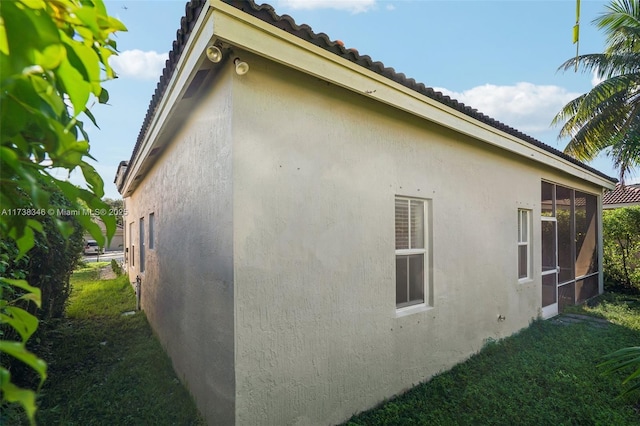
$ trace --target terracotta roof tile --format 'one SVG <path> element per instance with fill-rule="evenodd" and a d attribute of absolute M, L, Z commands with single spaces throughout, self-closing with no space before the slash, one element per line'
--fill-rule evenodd
<path fill-rule="evenodd" d="M 310 26 L 305 24 L 297 25 L 293 18 L 287 15 L 277 15 L 273 7 L 267 4 L 258 5 L 252 0 L 221 0 L 232 6 L 263 21 L 370 70 L 452 108 L 468 116 L 529 143 L 581 167 L 612 182 L 617 182 L 617 179 L 610 177 L 599 171 L 530 136 L 523 133 L 439 92 L 400 73 L 378 61 L 374 61 L 367 55 L 361 55 L 356 49 L 346 48 L 340 40 L 333 41 L 324 33 L 314 33 Z M 151 101 L 130 160 L 131 165 L 136 156 L 158 104 L 166 88 L 192 29 L 205 3 L 205 0 L 191 0 L 186 4 L 185 15 L 181 20 L 172 49 Z"/>
<path fill-rule="evenodd" d="M 603 205 L 624 204 L 640 204 L 640 184 L 623 186 L 619 184 L 617 184 L 615 189 L 611 191 L 606 192 L 603 197 Z"/>

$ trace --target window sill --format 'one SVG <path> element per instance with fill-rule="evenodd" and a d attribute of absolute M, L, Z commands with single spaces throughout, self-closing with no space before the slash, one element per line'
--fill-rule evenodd
<path fill-rule="evenodd" d="M 400 308 L 396 308 L 396 318 L 402 317 L 430 310 L 432 307 L 425 304 L 426 303 L 423 303 L 410 306 Z"/>
<path fill-rule="evenodd" d="M 530 283 L 534 281 L 532 278 L 523 278 L 518 280 L 518 284 L 526 284 Z"/>

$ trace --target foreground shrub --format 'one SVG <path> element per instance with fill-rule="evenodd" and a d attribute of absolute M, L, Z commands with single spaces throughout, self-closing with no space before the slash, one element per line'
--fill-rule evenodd
<path fill-rule="evenodd" d="M 123 275 L 123 271 L 122 267 L 119 262 L 114 259 L 112 259 L 111 262 L 111 266 L 112 270 L 118 277 L 122 275 Z"/>
<path fill-rule="evenodd" d="M 640 293 L 640 207 L 629 207 L 605 211 L 603 215 L 604 267 L 605 288 L 609 291 Z"/>
<path fill-rule="evenodd" d="M 62 317 L 71 292 L 70 277 L 80 258 L 83 245 L 83 231 L 74 216 L 56 216 L 47 214 L 34 216 L 33 220 L 39 222 L 43 232 L 34 233 L 34 246 L 21 258 L 15 241 L 8 238 L 0 239 L 0 274 L 3 278 L 3 283 L 23 281 L 19 289 L 28 291 L 25 296 L 24 291 L 17 293 L 7 286 L 0 288 L 2 299 L 0 305 L 0 335 L 5 348 L 17 347 L 15 342 L 23 342 L 28 350 L 38 347 L 37 353 L 42 356 L 45 352 L 46 338 L 37 327 L 39 321 Z M 5 380 L 9 377 L 12 383 L 25 389 L 34 389 L 45 377 L 43 363 L 31 364 L 24 362 L 32 356 L 2 356 L 0 380 Z M 15 398 L 5 398 L 11 402 L 20 401 L 31 418 L 35 410 L 35 394 L 31 393 L 29 404 L 18 397 L 22 391 L 14 389 Z M 62 194 L 54 191 L 50 195 L 50 201 L 54 208 L 68 209 L 70 204 Z M 32 303 L 31 293 L 38 294 L 38 303 Z M 72 231 L 67 238 L 61 231 L 65 228 Z M 23 320 L 21 326 L 15 327 L 17 318 Z M 33 334 L 36 338 L 26 342 Z M 56 222 L 63 223 L 59 227 Z M 7 392 L 6 385 L 2 389 Z"/>
<path fill-rule="evenodd" d="M 2 274 L 11 278 L 26 279 L 30 285 L 39 288 L 42 294 L 42 305 L 40 309 L 36 309 L 35 305 L 30 305 L 28 310 L 42 320 L 62 317 L 70 294 L 70 277 L 81 258 L 84 241 L 82 229 L 74 216 L 67 216 L 57 217 L 50 215 L 36 216 L 43 228 L 44 232 L 35 234 L 34 246 L 23 258 L 18 258 L 18 249 L 14 241 L 8 240 L 2 241 Z M 69 208 L 69 203 L 61 193 L 53 193 L 50 198 L 58 208 Z M 56 225 L 55 221 L 65 222 L 73 231 L 69 237 L 65 237 Z"/>

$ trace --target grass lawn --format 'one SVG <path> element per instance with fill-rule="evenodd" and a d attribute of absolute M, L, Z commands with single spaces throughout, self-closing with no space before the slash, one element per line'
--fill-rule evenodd
<path fill-rule="evenodd" d="M 640 297 L 607 294 L 598 298 L 594 307 L 572 307 L 569 312 L 597 316 L 608 319 L 611 324 L 587 321 L 571 324 L 557 320 L 535 321 L 530 327 L 514 336 L 488 345 L 479 353 L 468 360 L 376 408 L 353 417 L 347 425 L 612 425 L 639 425 L 640 419 L 636 406 L 638 399 L 617 399 L 621 389 L 620 382 L 626 375 L 602 376 L 596 366 L 601 360 L 601 356 L 626 346 L 640 345 Z"/>
<path fill-rule="evenodd" d="M 65 319 L 55 322 L 47 331 L 47 360 L 49 367 L 49 377 L 39 395 L 38 425 L 193 425 L 202 424 L 192 399 L 174 374 L 170 361 L 152 332 L 144 314 L 121 315 L 135 310 L 135 296 L 126 276 L 110 280 L 96 280 L 98 267 L 107 263 L 90 263 L 89 267 L 75 272 L 72 278 L 72 294 Z"/>
<path fill-rule="evenodd" d="M 558 319 L 536 322 L 515 336 L 488 345 L 470 359 L 376 408 L 353 417 L 346 425 L 639 425 L 640 421 L 638 398 L 617 399 L 625 373 L 602 377 L 597 366 L 603 355 L 626 346 L 638 346 L 640 341 L 640 297 L 606 294 L 587 306 L 570 308 L 570 313 L 585 314 L 607 319 L 610 323 L 587 321 L 572 323 Z M 39 396 L 38 425 L 204 425 L 190 396 L 175 376 L 170 362 L 152 332 L 144 314 L 122 315 L 135 309 L 134 294 L 126 277 L 98 280 L 97 268 L 107 263 L 91 263 L 88 268 L 77 271 L 72 278 L 73 290 L 66 318 L 48 325 L 43 345 L 35 351 L 45 357 L 49 364 L 49 377 Z"/>

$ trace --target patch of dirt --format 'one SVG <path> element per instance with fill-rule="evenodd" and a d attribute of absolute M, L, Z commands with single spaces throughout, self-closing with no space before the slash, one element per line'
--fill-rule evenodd
<path fill-rule="evenodd" d="M 584 323 L 588 324 L 597 328 L 604 328 L 611 324 L 607 320 L 591 316 L 586 315 L 574 314 L 562 314 L 552 319 L 550 323 L 561 325 L 569 325 L 579 323 Z"/>
<path fill-rule="evenodd" d="M 102 280 L 108 280 L 117 278 L 117 276 L 113 271 L 110 265 L 101 268 L 99 278 Z"/>

